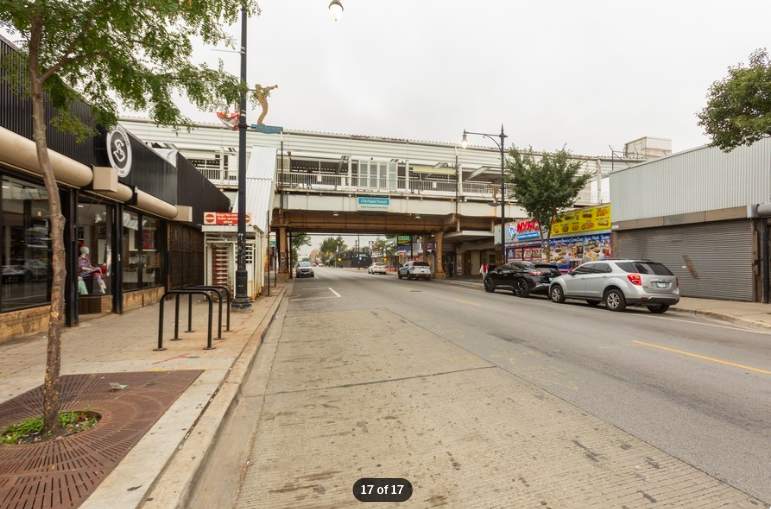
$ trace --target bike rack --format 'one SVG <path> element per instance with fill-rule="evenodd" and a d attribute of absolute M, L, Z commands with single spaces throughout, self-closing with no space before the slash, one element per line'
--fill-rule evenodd
<path fill-rule="evenodd" d="M 211 295 L 207 292 L 214 290 L 194 289 L 181 289 L 179 290 L 170 290 L 165 292 L 162 297 L 160 302 L 159 317 L 158 342 L 158 347 L 153 351 L 163 351 L 167 349 L 163 347 L 163 329 L 164 303 L 167 296 L 172 295 L 176 295 L 175 313 L 175 334 L 173 340 L 178 340 L 179 310 L 179 299 L 180 295 L 188 294 L 191 303 L 190 308 L 192 311 L 192 295 L 196 294 L 206 296 L 209 305 L 208 322 L 208 332 L 207 345 L 203 350 L 213 350 L 212 343 L 213 302 Z M 221 335 L 221 301 L 220 303 L 220 337 Z"/>
<path fill-rule="evenodd" d="M 226 306 L 227 308 L 227 319 L 226 332 L 230 332 L 230 324 L 231 302 L 232 300 L 230 291 L 227 286 L 219 285 L 195 285 L 197 286 L 186 287 L 183 289 L 214 291 L 218 293 L 220 304 L 220 314 L 219 319 L 220 327 L 221 329 L 221 310 L 222 296 L 218 290 L 222 290 L 226 292 L 227 296 Z M 189 298 L 188 332 L 191 332 L 190 328 L 191 324 L 190 318 L 192 309 L 192 294 Z M 219 337 L 221 338 L 221 333 Z"/>

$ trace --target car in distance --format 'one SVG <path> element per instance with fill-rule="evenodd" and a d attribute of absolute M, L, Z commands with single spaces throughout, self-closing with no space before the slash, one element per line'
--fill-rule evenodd
<path fill-rule="evenodd" d="M 296 269 L 296 278 L 305 277 L 315 277 L 315 275 L 311 262 L 305 261 L 301 261 L 298 265 Z"/>
<path fill-rule="evenodd" d="M 659 314 L 667 311 L 671 305 L 677 304 L 680 299 L 679 280 L 667 267 L 660 263 L 647 260 L 607 260 L 583 264 L 570 273 L 554 279 L 549 290 L 549 295 L 552 301 L 561 303 L 568 299 L 578 299 L 585 300 L 593 307 L 603 302 L 610 311 L 624 311 L 628 305 L 645 305 L 651 312 Z"/>
<path fill-rule="evenodd" d="M 558 267 L 552 264 L 526 261 L 518 261 L 505 264 L 500 267 L 490 270 L 484 280 L 485 291 L 492 292 L 499 288 L 504 288 L 510 290 L 517 296 L 525 298 L 532 294 L 548 294 L 551 281 L 561 275 Z"/>
<path fill-rule="evenodd" d="M 371 274 L 381 274 L 385 275 L 386 273 L 386 267 L 384 264 L 380 263 L 375 263 L 368 267 L 368 273 Z"/>
<path fill-rule="evenodd" d="M 429 280 L 431 277 L 431 269 L 429 263 L 422 261 L 408 261 L 405 265 L 399 268 L 397 274 L 398 278 L 401 279 L 405 277 L 408 279 L 424 279 Z"/>

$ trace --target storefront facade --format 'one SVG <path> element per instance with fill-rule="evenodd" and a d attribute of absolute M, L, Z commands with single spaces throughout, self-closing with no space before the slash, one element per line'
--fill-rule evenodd
<path fill-rule="evenodd" d="M 613 203 L 613 242 L 617 257 L 650 259 L 663 263 L 679 278 L 681 295 L 688 297 L 770 302 L 771 296 L 771 236 L 769 221 L 771 214 L 771 137 L 748 146 L 739 147 L 726 154 L 716 147 L 700 147 L 626 169 L 611 174 L 611 192 Z"/>
<path fill-rule="evenodd" d="M 175 285 L 172 268 L 181 268 L 174 277 L 184 284 L 203 284 L 203 277 L 189 271 L 189 252 L 203 252 L 203 239 L 200 229 L 203 208 L 226 210 L 230 207 L 227 197 L 177 154 L 159 154 L 122 129 L 109 132 L 102 131 L 95 137 L 79 142 L 72 136 L 48 127 L 49 152 L 58 184 L 63 213 L 66 222 L 64 235 L 67 271 L 65 294 L 66 324 L 72 326 L 91 315 L 118 313 L 158 301 L 165 289 Z M 52 281 L 49 197 L 43 183 L 33 143 L 29 101 L 15 95 L 0 75 L 0 248 L 2 275 L 0 282 L 0 342 L 47 327 Z M 76 104 L 72 110 L 86 125 L 92 125 L 88 105 Z M 0 53 L 14 50 L 0 39 Z"/>
<path fill-rule="evenodd" d="M 551 254 L 551 263 L 556 264 L 562 272 L 566 272 L 586 262 L 610 258 L 612 253 L 611 238 L 611 208 L 609 203 L 595 207 L 578 209 L 559 215 L 552 224 L 551 237 L 548 242 L 540 240 L 539 226 L 536 221 L 526 220 L 506 223 L 506 243 L 507 261 L 546 261 L 545 249 L 549 249 Z"/>

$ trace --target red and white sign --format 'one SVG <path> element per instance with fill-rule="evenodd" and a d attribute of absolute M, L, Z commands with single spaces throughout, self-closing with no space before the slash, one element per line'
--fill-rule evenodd
<path fill-rule="evenodd" d="M 539 232 L 539 221 L 522 221 L 517 224 L 517 233 L 521 234 L 525 233 L 534 232 Z"/>
<path fill-rule="evenodd" d="M 214 225 L 237 226 L 238 222 L 238 212 L 204 212 L 204 225 Z M 248 212 L 245 216 L 245 224 L 251 224 L 251 218 Z"/>

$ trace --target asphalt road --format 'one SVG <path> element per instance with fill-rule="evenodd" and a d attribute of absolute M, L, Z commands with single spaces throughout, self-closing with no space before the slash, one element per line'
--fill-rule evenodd
<path fill-rule="evenodd" d="M 308 311 L 332 311 L 385 308 L 565 400 L 721 480 L 768 503 L 771 498 L 771 334 L 714 321 L 669 313 L 661 317 L 640 309 L 617 314 L 581 303 L 557 305 L 540 296 L 522 300 L 503 290 L 490 294 L 471 288 L 436 282 L 398 280 L 393 275 L 383 276 L 341 269 L 316 269 L 317 277 L 296 280 L 291 301 L 292 315 Z"/>

